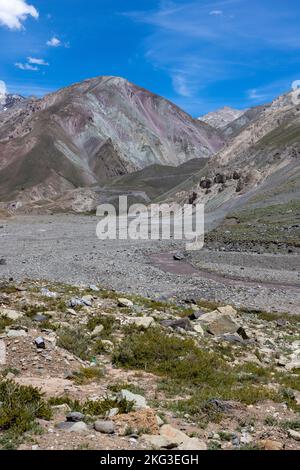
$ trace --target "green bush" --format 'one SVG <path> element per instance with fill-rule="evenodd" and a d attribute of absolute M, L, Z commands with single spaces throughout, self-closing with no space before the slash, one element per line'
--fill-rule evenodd
<path fill-rule="evenodd" d="M 87 360 L 90 358 L 89 339 L 86 334 L 84 328 L 78 327 L 73 329 L 71 328 L 65 327 L 58 332 L 58 346 L 72 353 L 83 360 Z"/>
<path fill-rule="evenodd" d="M 10 380 L 0 381 L 0 430 L 4 433 L 1 437 L 0 444 L 3 447 L 9 447 L 9 442 L 18 440 L 24 433 L 33 429 L 36 418 L 49 419 L 51 418 L 51 409 L 48 404 L 44 401 L 42 393 L 37 389 L 30 386 L 22 386 Z"/>

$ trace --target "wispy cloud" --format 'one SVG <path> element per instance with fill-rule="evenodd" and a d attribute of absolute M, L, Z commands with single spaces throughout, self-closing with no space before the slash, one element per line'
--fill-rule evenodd
<path fill-rule="evenodd" d="M 50 64 L 43 59 L 35 58 L 31 57 L 28 57 L 27 60 L 29 64 L 31 64 L 43 66 L 50 66 L 48 65 Z"/>
<path fill-rule="evenodd" d="M 0 25 L 3 25 L 13 30 L 18 30 L 22 29 L 24 21 L 30 16 L 36 19 L 40 16 L 36 8 L 32 5 L 28 4 L 26 0 L 0 0 Z"/>
<path fill-rule="evenodd" d="M 209 12 L 209 15 L 214 16 L 221 16 L 223 15 L 223 11 L 221 10 L 213 10 Z"/>
<path fill-rule="evenodd" d="M 15 63 L 15 67 L 21 70 L 26 71 L 37 71 L 40 69 L 37 66 L 26 63 L 22 63 L 19 62 Z"/>
<path fill-rule="evenodd" d="M 295 11 L 279 0 L 271 0 L 274 6 L 271 10 L 269 2 L 238 0 L 194 1 L 181 2 L 175 1 L 162 1 L 158 10 L 126 13 L 133 21 L 152 26 L 152 30 L 144 40 L 144 50 L 146 58 L 158 69 L 168 74 L 172 82 L 175 96 L 169 96 L 178 103 L 180 98 L 201 101 L 207 87 L 218 86 L 226 81 L 245 81 L 245 95 L 247 90 L 246 82 L 258 72 L 262 77 L 264 69 L 267 75 L 269 66 L 268 61 L 272 61 L 276 51 L 291 53 L 291 49 L 300 50 L 300 32 L 299 28 L 300 10 Z M 266 94 L 253 87 L 247 94 L 247 99 L 263 100 Z"/>

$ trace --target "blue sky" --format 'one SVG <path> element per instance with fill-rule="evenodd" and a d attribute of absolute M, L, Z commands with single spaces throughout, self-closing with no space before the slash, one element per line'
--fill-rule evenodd
<path fill-rule="evenodd" d="M 266 102 L 290 89 L 292 81 L 300 79 L 300 0 L 222 0 L 218 1 L 196 0 L 0 0 L 0 80 L 4 81 L 9 91 L 27 95 L 34 94 L 39 96 L 80 80 L 100 75 L 115 75 L 123 77 L 171 100 L 193 115 L 198 116 L 216 108 L 226 105 L 243 108 Z"/>

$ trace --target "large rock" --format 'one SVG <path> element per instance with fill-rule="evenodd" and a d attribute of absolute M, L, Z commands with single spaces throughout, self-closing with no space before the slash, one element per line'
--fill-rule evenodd
<path fill-rule="evenodd" d="M 231 312 L 231 307 L 229 308 L 225 307 L 226 310 L 221 311 L 218 309 L 214 311 L 207 313 L 203 315 L 197 320 L 201 325 L 205 327 L 208 332 L 212 334 L 217 336 L 222 335 L 228 333 L 235 333 L 239 329 L 239 325 L 236 322 L 232 315 L 232 313 L 228 313 L 228 311 Z"/>
<path fill-rule="evenodd" d="M 222 306 L 217 308 L 218 311 L 223 314 L 226 314 L 234 316 L 237 314 L 237 310 L 235 310 L 232 306 L 228 305 L 226 306 Z"/>
<path fill-rule="evenodd" d="M 142 396 L 131 392 L 128 390 L 124 389 L 122 390 L 121 390 L 118 396 L 119 400 L 126 399 L 126 400 L 134 403 L 134 408 L 135 410 L 148 408 L 147 403 L 145 397 Z"/>

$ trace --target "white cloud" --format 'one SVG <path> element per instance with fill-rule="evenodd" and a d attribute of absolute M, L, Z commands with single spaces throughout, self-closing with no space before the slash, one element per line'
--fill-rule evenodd
<path fill-rule="evenodd" d="M 178 94 L 184 97 L 191 97 L 193 94 L 193 90 L 191 89 L 187 80 L 183 75 L 177 74 L 172 77 L 172 81 L 174 89 Z"/>
<path fill-rule="evenodd" d="M 4 81 L 0 80 L 0 96 L 1 94 L 4 95 L 7 93 L 7 89 L 6 85 Z"/>
<path fill-rule="evenodd" d="M 18 62 L 14 64 L 18 69 L 26 71 L 37 71 L 40 69 L 37 66 L 26 63 L 25 64 Z"/>
<path fill-rule="evenodd" d="M 41 59 L 30 57 L 27 58 L 29 64 L 44 66 L 49 66 L 49 63 L 44 60 L 45 59 Z"/>
<path fill-rule="evenodd" d="M 0 0 L 0 25 L 6 26 L 10 29 L 14 29 L 19 30 L 23 27 L 22 23 L 30 16 L 36 19 L 40 16 L 37 10 L 34 6 L 28 4 L 26 0 Z"/>
<path fill-rule="evenodd" d="M 53 37 L 49 40 L 48 40 L 46 44 L 51 47 L 59 47 L 63 44 L 62 43 L 57 37 Z"/>
<path fill-rule="evenodd" d="M 214 10 L 210 11 L 209 15 L 214 16 L 221 16 L 223 15 L 223 11 L 221 10 Z"/>

